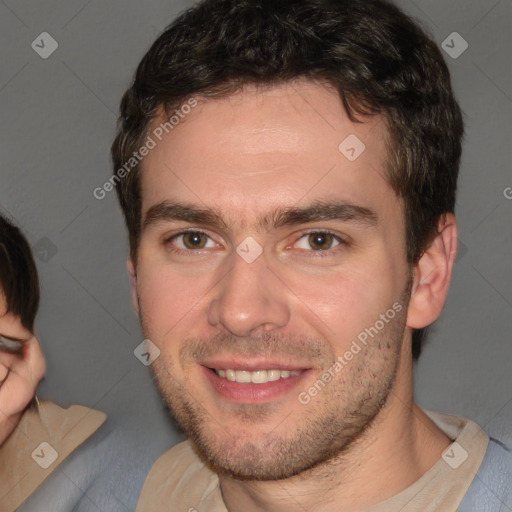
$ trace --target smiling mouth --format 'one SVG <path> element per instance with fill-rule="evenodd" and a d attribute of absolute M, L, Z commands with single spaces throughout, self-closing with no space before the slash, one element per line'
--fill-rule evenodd
<path fill-rule="evenodd" d="M 302 370 L 297 370 L 289 371 L 291 370 L 268 369 L 269 370 L 264 369 L 252 371 L 243 370 L 221 369 L 209 368 L 213 371 L 220 377 L 233 382 L 242 383 L 263 384 L 289 378 L 290 377 L 297 376 L 304 372 Z"/>
<path fill-rule="evenodd" d="M 249 404 L 264 403 L 282 399 L 295 388 L 309 375 L 312 369 L 286 363 L 270 362 L 251 363 L 247 361 L 247 365 L 240 361 L 223 362 L 219 361 L 212 362 L 206 365 L 201 365 L 205 377 L 217 395 L 231 402 Z"/>

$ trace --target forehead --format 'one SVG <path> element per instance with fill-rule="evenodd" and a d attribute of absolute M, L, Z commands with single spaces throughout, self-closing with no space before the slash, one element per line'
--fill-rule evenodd
<path fill-rule="evenodd" d="M 320 200 L 341 200 L 375 210 L 395 196 L 386 179 L 387 133 L 384 120 L 378 116 L 368 117 L 353 123 L 348 117 L 336 91 L 314 82 L 303 81 L 267 88 L 245 87 L 242 91 L 227 97 L 206 99 L 197 98 L 197 106 L 185 109 L 169 123 L 169 116 L 162 113 L 150 124 L 148 134 L 155 146 L 142 161 L 142 179 L 143 216 L 153 205 L 172 199 L 222 211 L 227 222 L 242 227 L 281 207 L 290 207 L 301 203 L 308 204 Z"/>

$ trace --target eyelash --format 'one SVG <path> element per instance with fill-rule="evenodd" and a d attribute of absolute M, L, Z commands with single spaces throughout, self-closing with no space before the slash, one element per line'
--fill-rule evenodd
<path fill-rule="evenodd" d="M 20 353 L 23 347 L 23 342 L 0 334 L 0 350 L 12 353 Z"/>
<path fill-rule="evenodd" d="M 295 243 L 306 235 L 313 234 L 317 234 L 332 235 L 335 240 L 339 242 L 339 245 L 334 247 L 335 248 L 314 251 L 302 250 L 311 254 L 305 257 L 318 258 L 322 258 L 330 256 L 335 252 L 337 247 L 344 246 L 349 246 L 348 242 L 333 232 L 328 230 L 316 230 L 307 230 L 301 231 L 298 238 Z M 182 230 L 165 239 L 164 241 L 165 245 L 171 244 L 172 240 L 188 233 L 195 233 L 204 235 L 211 239 L 211 237 L 205 232 L 197 229 L 191 228 L 192 229 Z M 201 249 L 196 250 L 190 249 L 184 249 L 172 248 L 171 251 L 177 254 L 188 254 L 201 251 Z"/>

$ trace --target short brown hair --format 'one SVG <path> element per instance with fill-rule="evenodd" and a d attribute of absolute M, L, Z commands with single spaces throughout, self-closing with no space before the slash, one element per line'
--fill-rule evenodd
<path fill-rule="evenodd" d="M 461 111 L 454 97 L 448 69 L 438 48 L 419 26 L 394 5 L 382 0 L 204 0 L 178 17 L 155 42 L 139 64 L 133 83 L 123 96 L 117 135 L 112 146 L 114 170 L 121 168 L 142 144 L 150 122 L 162 106 L 170 112 L 192 96 L 216 96 L 230 94 L 246 84 L 271 85 L 303 78 L 325 82 L 335 87 L 350 118 L 356 122 L 359 114 L 382 114 L 387 123 L 390 140 L 388 155 L 388 181 L 404 204 L 408 263 L 416 263 L 436 233 L 439 219 L 448 212 L 454 212 L 463 125 Z M 140 164 L 115 185 L 129 233 L 130 255 L 136 264 L 141 228 Z M 424 332 L 420 330 L 414 334 L 413 353 L 418 357 Z"/>

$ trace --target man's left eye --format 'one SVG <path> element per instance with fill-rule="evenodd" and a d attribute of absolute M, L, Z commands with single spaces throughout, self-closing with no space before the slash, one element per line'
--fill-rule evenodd
<path fill-rule="evenodd" d="M 322 251 L 331 249 L 344 242 L 341 238 L 329 232 L 322 232 L 319 231 L 315 232 L 310 232 L 303 235 L 296 243 L 298 248 L 307 250 L 312 248 L 316 251 Z M 300 242 L 302 246 L 298 245 Z"/>

